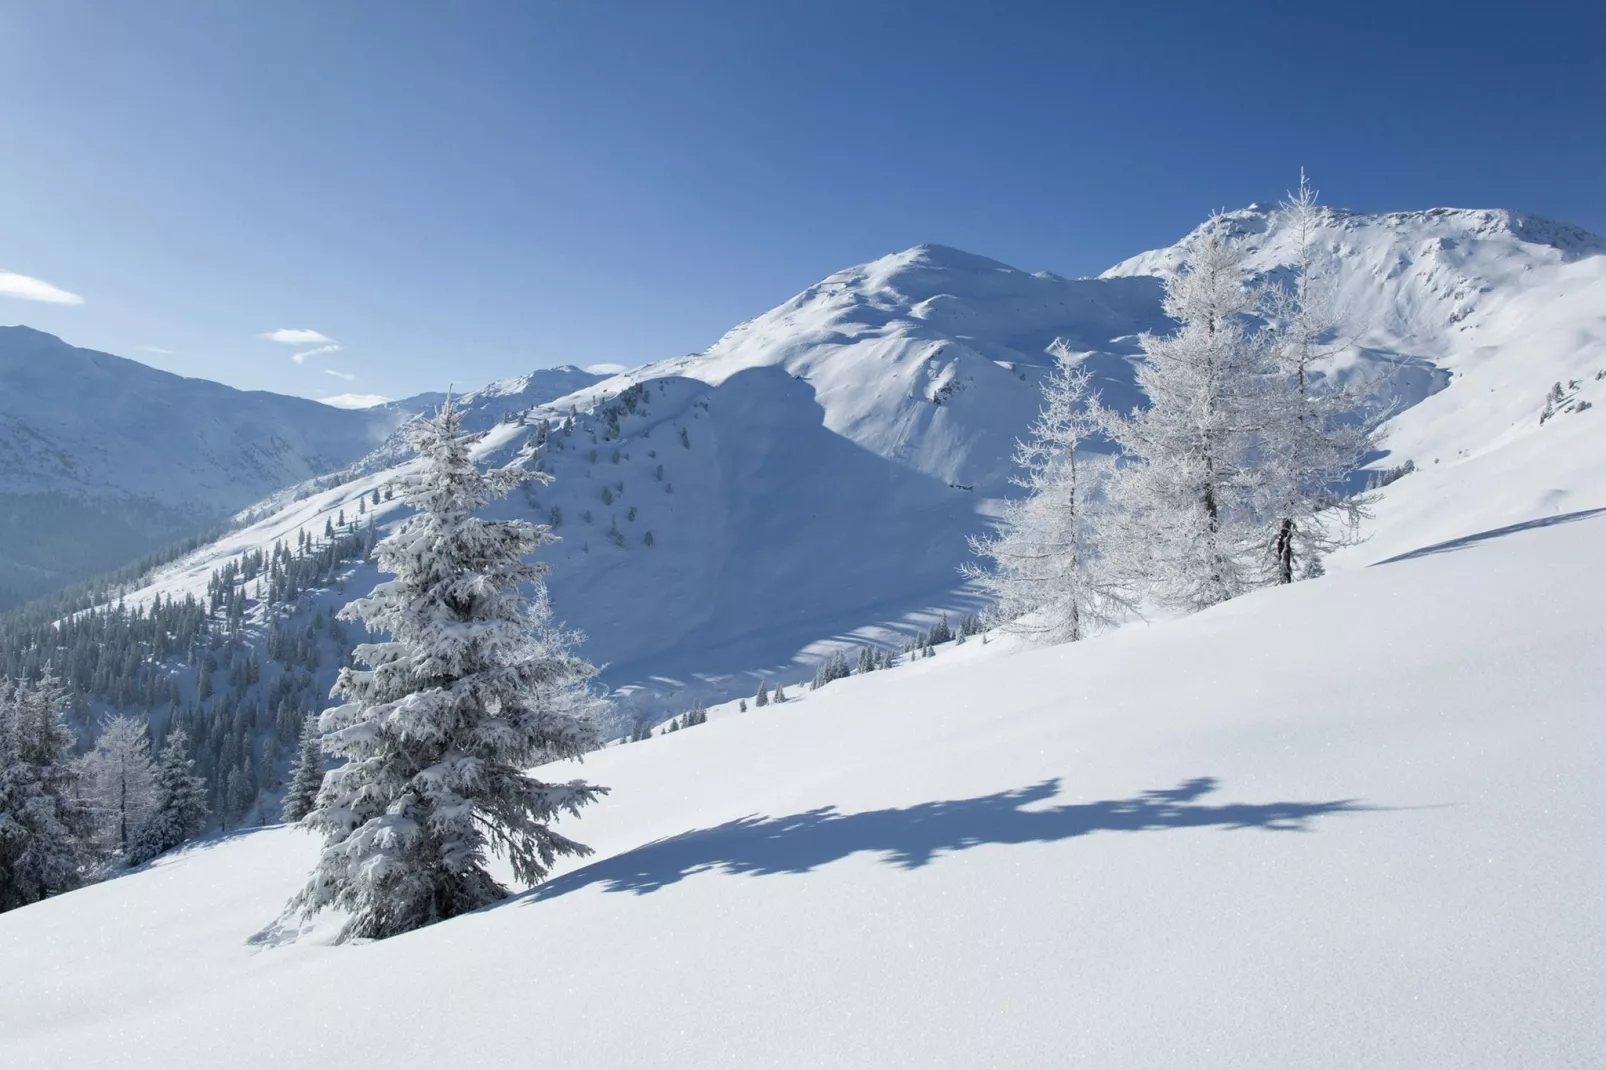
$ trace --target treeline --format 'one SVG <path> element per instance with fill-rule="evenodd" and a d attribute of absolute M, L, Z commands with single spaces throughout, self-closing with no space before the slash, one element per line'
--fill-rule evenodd
<path fill-rule="evenodd" d="M 110 717 L 93 750 L 75 758 L 73 733 L 67 722 L 71 691 L 48 671 L 35 684 L 0 679 L 0 912 L 19 907 L 158 856 L 201 832 L 206 818 L 205 783 L 192 769 L 188 741 L 180 728 L 169 732 L 165 746 L 154 756 L 145 723 L 123 716 Z"/>
<path fill-rule="evenodd" d="M 139 723 L 149 746 L 158 749 L 180 729 L 213 820 L 226 829 L 248 818 L 261 794 L 278 790 L 284 756 L 296 742 L 304 714 L 323 705 L 333 676 L 351 643 L 345 626 L 322 608 L 302 617 L 293 612 L 302 594 L 333 584 L 340 570 L 369 556 L 376 536 L 371 524 L 361 527 L 341 514 L 339 528 L 327 521 L 322 538 L 301 533 L 266 550 L 252 550 L 224 563 L 209 576 L 204 598 L 157 594 L 144 604 L 84 605 L 95 593 L 121 589 L 104 582 L 0 617 L 0 677 L 25 683 L 54 678 L 63 690 L 64 715 L 80 750 L 103 735 L 111 719 L 94 724 L 93 710 L 106 707 Z M 148 573 L 149 565 L 124 573 L 136 579 Z"/>

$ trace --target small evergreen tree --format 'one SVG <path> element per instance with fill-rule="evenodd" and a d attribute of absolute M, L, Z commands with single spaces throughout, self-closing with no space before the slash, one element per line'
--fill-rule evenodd
<path fill-rule="evenodd" d="M 309 714 L 304 719 L 297 754 L 292 764 L 289 786 L 284 799 L 282 813 L 283 819 L 288 822 L 299 821 L 315 808 L 324 773 L 324 762 L 317 716 Z"/>
<path fill-rule="evenodd" d="M 207 787 L 205 779 L 190 772 L 195 763 L 189 756 L 189 740 L 182 726 L 170 731 L 157 763 L 155 779 L 155 807 L 135 837 L 128 856 L 129 864 L 141 864 L 169 851 L 199 834 L 204 827 L 207 813 L 206 800 Z"/>
<path fill-rule="evenodd" d="M 786 701 L 783 685 L 777 683 L 772 696 L 771 701 L 775 703 L 781 703 Z"/>
<path fill-rule="evenodd" d="M 532 766 L 560 759 L 577 759 L 597 745 L 595 718 L 599 703 L 588 687 L 596 669 L 570 652 L 574 637 L 556 628 L 544 584 L 545 566 L 525 561 L 526 555 L 553 539 L 549 530 L 523 521 L 482 519 L 473 514 L 529 479 L 551 477 L 513 467 L 482 472 L 474 465 L 461 413 L 448 401 L 434 418 L 409 425 L 409 440 L 424 462 L 403 486 L 404 502 L 416 511 L 375 549 L 381 569 L 394 575 L 341 612 L 392 639 L 358 646 L 354 656 L 365 669 L 343 668 L 334 690 L 347 702 L 322 714 L 323 750 L 347 761 L 325 777 L 316 807 L 302 822 L 327 836 L 317 868 L 291 907 L 307 914 L 332 905 L 350 912 L 339 939 L 391 936 L 485 906 L 509 894 L 485 867 L 492 850 L 507 859 L 517 880 L 539 882 L 559 855 L 584 855 L 590 850 L 549 827 L 560 813 L 576 814 L 607 790 L 581 781 L 546 783 L 527 775 Z"/>
<path fill-rule="evenodd" d="M 818 667 L 815 677 L 811 685 L 811 690 L 815 690 L 835 680 L 844 678 L 852 674 L 843 650 L 837 649 Z"/>
<path fill-rule="evenodd" d="M 756 693 L 754 697 L 754 703 L 755 707 L 763 707 L 769 705 L 770 699 L 767 682 L 761 679 Z"/>

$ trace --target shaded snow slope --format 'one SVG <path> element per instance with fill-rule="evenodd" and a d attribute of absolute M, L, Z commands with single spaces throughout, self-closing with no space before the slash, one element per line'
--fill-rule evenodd
<path fill-rule="evenodd" d="M 1598 566 L 1606 513 L 1553 522 L 1244 598 L 1184 620 L 1126 630 L 1070 646 L 1022 652 L 973 641 L 912 665 L 833 684 L 803 700 L 745 714 L 719 708 L 706 726 L 594 754 L 583 773 L 614 793 L 563 830 L 597 847 L 597 857 L 509 904 L 374 945 L 323 947 L 325 925 L 291 946 L 248 945 L 306 876 L 315 842 L 283 827 L 211 841 L 129 876 L 0 916 L 0 1063 L 8 1067 L 275 1067 L 329 1060 L 375 1067 L 453 1062 L 606 1066 L 1595 1067 L 1606 1047 L 1606 856 L 1598 849 L 1606 739 L 1599 698 L 1606 685 L 1606 572 Z"/>

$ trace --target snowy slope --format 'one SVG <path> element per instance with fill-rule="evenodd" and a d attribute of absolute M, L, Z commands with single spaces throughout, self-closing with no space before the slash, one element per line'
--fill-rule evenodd
<path fill-rule="evenodd" d="M 1605 513 L 1427 551 L 1405 560 L 1249 596 L 1184 620 L 1128 629 L 1071 646 L 1023 652 L 972 642 L 908 666 L 842 682 L 776 709 L 716 712 L 707 726 L 595 754 L 583 771 L 614 794 L 564 829 L 597 847 L 596 858 L 515 902 L 379 944 L 330 948 L 313 931 L 295 945 L 250 944 L 309 870 L 315 843 L 282 827 L 210 841 L 132 875 L 0 916 L 0 1064 L 9 1067 L 403 1066 L 474 1062 L 488 1065 L 948 1067 L 1591 1067 L 1606 1053 L 1606 857 L 1599 849 L 1606 739 L 1599 698 L 1606 685 Z"/>

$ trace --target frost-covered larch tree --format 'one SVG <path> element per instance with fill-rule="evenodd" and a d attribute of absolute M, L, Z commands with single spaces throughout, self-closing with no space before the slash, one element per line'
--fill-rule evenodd
<path fill-rule="evenodd" d="M 310 715 L 305 718 L 296 756 L 291 763 L 290 780 L 283 803 L 282 814 L 285 821 L 293 822 L 299 821 L 315 808 L 324 773 L 324 763 L 317 715 Z"/>
<path fill-rule="evenodd" d="M 507 858 L 517 880 L 534 882 L 544 878 L 557 856 L 588 854 L 588 848 L 555 832 L 548 824 L 562 813 L 575 814 L 607 790 L 581 781 L 547 784 L 525 771 L 555 759 L 577 759 L 598 745 L 592 666 L 570 652 L 575 637 L 555 627 L 544 585 L 545 566 L 525 561 L 526 555 L 553 538 L 548 528 L 522 521 L 481 519 L 473 514 L 528 479 L 550 477 L 511 467 L 482 472 L 474 465 L 460 413 L 448 402 L 435 417 L 412 424 L 408 436 L 422 463 L 403 483 L 402 498 L 416 513 L 375 548 L 380 569 L 395 575 L 341 611 L 391 640 L 358 645 L 353 655 L 365 668 L 343 668 L 333 691 L 347 701 L 321 715 L 322 749 L 346 762 L 325 775 L 316 806 L 301 822 L 327 836 L 316 870 L 290 907 L 308 914 L 330 906 L 350 912 L 339 939 L 388 937 L 485 906 L 509 894 L 485 867 L 492 852 Z"/>
<path fill-rule="evenodd" d="M 1108 621 L 1124 601 L 1096 567 L 1092 505 L 1101 474 L 1091 458 L 1077 455 L 1093 426 L 1087 411 L 1090 377 L 1063 345 L 1055 345 L 1056 367 L 1043 384 L 1043 407 L 1014 455 L 1021 472 L 1012 480 L 1026 491 L 1025 497 L 1006 503 L 996 533 L 970 539 L 970 550 L 988 564 L 967 563 L 960 571 L 978 582 L 994 601 L 993 614 L 1002 628 L 1049 643 L 1080 640 L 1094 624 Z"/>
<path fill-rule="evenodd" d="M 0 911 L 10 910 L 79 886 L 89 858 L 87 843 L 92 827 L 89 811 L 78 798 L 76 765 L 70 759 L 73 737 L 61 714 L 68 696 L 49 672 L 37 686 L 0 680 Z"/>
<path fill-rule="evenodd" d="M 1389 411 L 1369 407 L 1363 390 L 1349 389 L 1315 367 L 1342 348 L 1334 281 L 1317 256 L 1317 242 L 1323 214 L 1315 191 L 1302 170 L 1298 187 L 1279 207 L 1280 220 L 1293 237 L 1296 252 L 1285 278 L 1265 288 L 1260 307 L 1275 380 L 1262 457 L 1268 476 L 1261 482 L 1266 498 L 1262 508 L 1272 527 L 1268 543 L 1273 582 L 1284 585 L 1294 580 L 1297 566 L 1308 575 L 1318 570 L 1321 556 L 1354 539 L 1370 498 L 1348 492 L 1344 483 L 1379 445 L 1378 427 Z"/>
<path fill-rule="evenodd" d="M 1268 348 L 1251 318 L 1259 311 L 1240 243 L 1227 234 L 1227 221 L 1217 215 L 1195 234 L 1187 249 L 1185 265 L 1166 279 L 1163 309 L 1179 325 L 1173 333 L 1142 335 L 1143 358 L 1136 377 L 1150 404 L 1125 415 L 1094 405 L 1099 429 L 1119 446 L 1124 459 L 1110 485 L 1111 519 L 1102 530 L 1101 549 L 1128 583 L 1149 593 L 1161 605 L 1188 610 L 1201 609 L 1233 597 L 1255 584 L 1263 557 L 1259 552 L 1261 530 L 1256 505 L 1266 473 L 1256 452 L 1268 417 Z"/>
<path fill-rule="evenodd" d="M 204 827 L 207 813 L 205 779 L 192 773 L 194 762 L 189 756 L 188 736 L 182 728 L 174 728 L 169 733 L 156 765 L 154 784 L 155 803 L 152 811 L 133 838 L 127 860 L 131 864 L 141 864 L 179 846 L 200 833 Z"/>
<path fill-rule="evenodd" d="M 124 715 L 112 715 L 105 719 L 93 750 L 78 759 L 82 781 L 97 827 L 97 835 L 102 851 L 126 862 L 135 835 L 153 811 L 156 803 L 155 767 L 151 756 L 148 726 L 144 720 Z"/>

